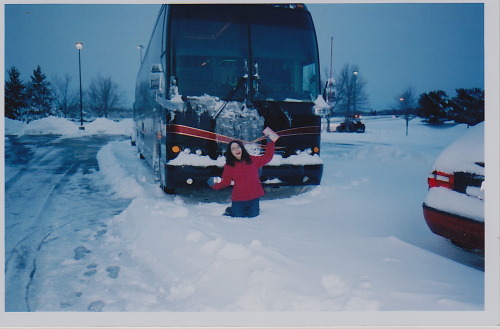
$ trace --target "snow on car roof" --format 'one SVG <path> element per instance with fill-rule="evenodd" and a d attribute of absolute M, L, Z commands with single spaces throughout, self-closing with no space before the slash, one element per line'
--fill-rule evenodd
<path fill-rule="evenodd" d="M 484 167 L 475 163 L 484 163 L 484 122 L 481 123 L 469 128 L 467 132 L 443 150 L 436 160 L 433 166 L 433 170 L 436 170 L 450 173 L 455 172 L 467 172 L 482 175 L 484 175 Z"/>

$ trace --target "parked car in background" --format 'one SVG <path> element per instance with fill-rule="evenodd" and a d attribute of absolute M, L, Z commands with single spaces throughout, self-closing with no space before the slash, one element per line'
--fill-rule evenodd
<path fill-rule="evenodd" d="M 433 233 L 444 237 L 460 247 L 470 250 L 476 249 L 484 250 L 484 185 L 485 177 L 484 148 L 484 121 L 470 128 L 465 134 L 443 150 L 436 160 L 432 168 L 432 172 L 428 179 L 429 190 L 423 205 L 423 213 L 427 224 Z"/>

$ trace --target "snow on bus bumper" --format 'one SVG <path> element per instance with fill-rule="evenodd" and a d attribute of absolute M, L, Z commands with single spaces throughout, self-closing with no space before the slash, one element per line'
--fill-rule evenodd
<path fill-rule="evenodd" d="M 319 185 L 321 180 L 323 169 L 323 164 L 320 158 L 317 154 L 312 155 L 305 152 L 284 158 L 280 155 L 275 154 L 273 158 L 267 165 L 262 168 L 261 175 L 261 180 L 264 185 L 283 186 L 312 185 Z M 210 177 L 217 176 L 221 177 L 225 161 L 225 157 L 220 157 L 214 160 L 206 156 L 199 156 L 195 154 L 182 152 L 174 159 L 165 164 L 166 178 L 166 185 L 168 188 L 187 187 L 199 187 L 206 186 L 206 182 Z"/>
<path fill-rule="evenodd" d="M 423 205 L 423 212 L 426 223 L 432 232 L 436 234 L 451 240 L 454 243 L 468 249 L 479 249 L 484 250 L 484 202 L 477 198 L 443 188 L 431 188 Z"/>

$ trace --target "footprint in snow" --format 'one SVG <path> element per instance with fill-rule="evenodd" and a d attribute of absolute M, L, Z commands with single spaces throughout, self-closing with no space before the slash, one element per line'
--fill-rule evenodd
<path fill-rule="evenodd" d="M 97 267 L 98 265 L 94 263 L 87 265 L 87 267 L 89 270 L 84 273 L 84 276 L 89 277 L 90 277 L 96 274 L 97 272 Z"/>
<path fill-rule="evenodd" d="M 120 267 L 118 266 L 111 266 L 106 269 L 108 273 L 108 277 L 115 279 L 117 278 L 119 273 Z"/>
<path fill-rule="evenodd" d="M 89 277 L 90 277 L 96 274 L 97 272 L 97 270 L 95 269 L 91 269 L 93 270 L 90 270 L 84 273 L 84 276 Z"/>
<path fill-rule="evenodd" d="M 73 306 L 73 304 L 69 302 L 61 302 L 60 305 L 60 307 L 64 309 L 65 308 L 67 308 Z"/>
<path fill-rule="evenodd" d="M 98 301 L 100 300 L 96 301 L 95 301 L 89 304 L 87 309 L 91 312 L 102 312 L 103 309 L 105 305 L 106 304 L 102 301 Z"/>
<path fill-rule="evenodd" d="M 85 258 L 88 253 L 90 253 L 92 252 L 83 246 L 79 246 L 74 249 L 75 254 L 74 258 L 75 260 L 79 260 L 83 258 Z"/>
<path fill-rule="evenodd" d="M 99 231 L 93 236 L 96 238 L 101 238 L 105 234 L 108 232 L 106 231 L 108 230 L 104 229 Z"/>

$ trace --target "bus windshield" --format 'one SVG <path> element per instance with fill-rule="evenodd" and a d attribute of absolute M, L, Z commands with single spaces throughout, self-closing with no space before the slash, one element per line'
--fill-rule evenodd
<path fill-rule="evenodd" d="M 311 101 L 317 97 L 319 90 L 319 72 L 316 40 L 311 18 L 307 11 L 278 8 L 268 5 L 181 5 L 172 7 L 171 43 L 172 59 L 172 71 L 177 81 L 180 94 L 186 96 L 201 96 L 205 94 L 226 99 L 230 95 L 233 100 Z"/>

